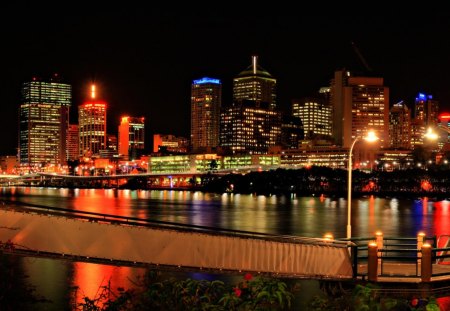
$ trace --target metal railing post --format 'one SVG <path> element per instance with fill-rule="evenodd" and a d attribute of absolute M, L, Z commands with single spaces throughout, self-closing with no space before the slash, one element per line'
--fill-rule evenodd
<path fill-rule="evenodd" d="M 421 259 L 421 281 L 424 282 L 429 282 L 431 281 L 432 269 L 432 248 L 430 244 L 426 243 L 422 245 L 421 252 L 422 256 Z"/>
<path fill-rule="evenodd" d="M 368 263 L 367 267 L 368 279 L 371 282 L 377 282 L 378 268 L 378 252 L 377 243 L 375 242 L 370 242 L 368 246 Z"/>

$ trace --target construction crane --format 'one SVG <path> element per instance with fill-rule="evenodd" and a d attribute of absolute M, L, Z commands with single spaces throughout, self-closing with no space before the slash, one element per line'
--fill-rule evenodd
<path fill-rule="evenodd" d="M 361 53 L 359 49 L 353 41 L 351 43 L 353 49 L 362 63 L 364 67 L 365 67 L 368 72 L 372 72 L 372 68 L 370 67 L 365 59 Z"/>

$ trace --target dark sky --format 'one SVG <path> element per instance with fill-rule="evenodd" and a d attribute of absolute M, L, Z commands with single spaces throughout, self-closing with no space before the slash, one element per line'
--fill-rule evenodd
<path fill-rule="evenodd" d="M 120 115 L 146 116 L 148 144 L 153 133 L 161 133 L 190 136 L 190 87 L 192 80 L 207 76 L 221 79 L 223 84 L 223 103 L 228 104 L 231 98 L 232 78 L 249 65 L 253 54 L 259 55 L 259 63 L 278 80 L 278 104 L 284 111 L 289 109 L 291 99 L 315 94 L 320 87 L 328 85 L 335 69 L 346 68 L 357 72 L 366 70 L 350 42 L 354 42 L 374 74 L 384 77 L 385 83 L 390 89 L 390 105 L 404 99 L 410 107 L 418 91 L 431 94 L 440 102 L 443 109 L 450 106 L 450 13 L 442 8 L 414 7 L 393 8 L 379 2 L 374 12 L 365 6 L 350 11 L 330 8 L 324 3 L 317 7 L 303 7 L 300 1 L 296 7 L 288 7 L 251 10 L 243 9 L 230 14 L 226 7 L 181 9 L 176 7 L 156 8 L 148 3 L 149 8 L 123 5 L 120 10 L 103 7 L 52 8 L 32 7 L 25 4 L 0 9 L 0 68 L 1 114 L 0 131 L 3 135 L 0 154 L 15 154 L 17 145 L 18 109 L 20 102 L 20 84 L 34 76 L 48 77 L 56 72 L 73 86 L 72 123 L 77 121 L 77 107 L 87 97 L 90 81 L 96 81 L 100 96 L 109 103 L 108 120 L 110 133 L 116 133 Z"/>

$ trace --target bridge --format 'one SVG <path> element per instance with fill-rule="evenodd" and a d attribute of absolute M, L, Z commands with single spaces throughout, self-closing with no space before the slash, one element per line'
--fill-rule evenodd
<path fill-rule="evenodd" d="M 439 248 L 436 239 L 424 237 L 418 243 L 417 238 L 389 238 L 385 237 L 359 238 L 352 241 L 278 235 L 187 225 L 158 221 L 34 205 L 18 205 L 12 201 L 0 206 L 0 251 L 26 256 L 40 256 L 78 261 L 96 262 L 111 265 L 138 266 L 151 266 L 163 269 L 172 269 L 221 273 L 239 273 L 246 272 L 281 277 L 352 281 L 356 280 L 380 282 L 407 283 L 427 283 L 437 281 L 450 281 L 450 249 L 448 235 L 444 247 Z"/>
<path fill-rule="evenodd" d="M 39 172 L 21 175 L 0 175 L 0 185 L 8 186 L 19 185 L 24 185 L 28 186 L 32 185 L 62 187 L 83 187 L 96 188 L 100 187 L 115 188 L 122 186 L 131 180 L 140 180 L 146 182 L 141 188 L 148 186 L 154 188 L 162 188 L 185 189 L 195 188 L 201 178 L 207 176 L 211 178 L 233 173 L 245 173 L 253 171 L 258 171 L 264 168 L 264 170 L 278 168 L 274 166 L 266 166 L 255 165 L 238 168 L 214 170 L 199 172 L 193 172 L 189 171 L 181 172 L 170 172 L 122 174 L 85 176 L 53 173 Z"/>

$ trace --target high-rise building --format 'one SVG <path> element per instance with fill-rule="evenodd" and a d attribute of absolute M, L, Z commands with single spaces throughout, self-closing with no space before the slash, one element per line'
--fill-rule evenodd
<path fill-rule="evenodd" d="M 423 123 L 426 128 L 431 126 L 432 127 L 437 125 L 439 121 L 438 119 L 439 115 L 439 103 L 437 100 L 433 100 L 433 96 L 424 94 L 423 93 L 419 93 L 415 100 L 415 113 L 414 118 L 423 122 Z"/>
<path fill-rule="evenodd" d="M 141 154 L 144 149 L 144 125 L 145 117 L 132 117 L 126 116 L 121 118 L 121 122 L 119 126 L 118 133 L 118 142 L 119 154 L 130 160 L 134 160 L 138 158 Z"/>
<path fill-rule="evenodd" d="M 21 102 L 19 116 L 19 161 L 21 166 L 30 166 L 28 167 L 45 166 L 50 164 L 57 165 L 64 165 L 67 160 L 66 145 L 67 133 L 69 122 L 69 110 L 72 99 L 72 88 L 70 84 L 62 83 L 59 76 L 56 73 L 49 81 L 45 81 L 35 78 L 28 82 L 23 83 L 21 91 Z"/>
<path fill-rule="evenodd" d="M 410 111 L 406 105 L 402 100 L 401 102 L 394 104 L 390 110 L 389 117 L 389 130 L 390 148 L 397 149 L 411 149 L 411 116 Z"/>
<path fill-rule="evenodd" d="M 387 147 L 389 143 L 388 135 L 389 115 L 389 88 L 384 85 L 383 78 L 379 77 L 363 77 L 351 76 L 350 71 L 340 70 L 335 72 L 334 78 L 331 83 L 331 89 L 330 98 L 333 109 L 333 136 L 335 143 L 349 149 L 355 139 L 365 137 L 368 131 L 373 130 L 379 138 L 379 147 Z"/>
<path fill-rule="evenodd" d="M 80 155 L 89 157 L 94 155 L 98 155 L 100 150 L 106 149 L 106 137 L 107 106 L 106 102 L 102 101 L 96 99 L 96 86 L 92 84 L 91 89 L 90 100 L 79 106 L 78 113 L 79 128 L 80 148 Z"/>
<path fill-rule="evenodd" d="M 238 74 L 233 80 L 233 101 L 237 102 L 241 100 L 251 100 L 257 102 L 265 102 L 269 104 L 270 108 L 276 108 L 276 79 L 273 78 L 271 74 L 261 67 L 258 63 L 258 56 L 252 56 L 252 64 L 243 71 Z"/>
<path fill-rule="evenodd" d="M 219 79 L 206 78 L 194 80 L 191 86 L 191 146 L 193 152 L 205 152 L 217 147 L 219 143 L 219 131 L 220 115 L 222 92 L 222 85 Z"/>
<path fill-rule="evenodd" d="M 79 147 L 79 136 L 78 125 L 76 124 L 69 124 L 67 139 L 67 150 L 68 160 L 75 161 L 73 160 L 78 160 L 80 156 Z"/>
<path fill-rule="evenodd" d="M 304 139 L 304 130 L 301 119 L 295 116 L 287 115 L 282 115 L 281 132 L 281 146 L 285 149 L 298 149 L 300 141 Z"/>
<path fill-rule="evenodd" d="M 332 133 L 332 108 L 329 103 L 323 99 L 310 97 L 292 100 L 292 115 L 301 119 L 305 135 L 305 139 L 311 139 L 318 136 L 327 136 L 331 137 Z"/>
<path fill-rule="evenodd" d="M 225 150 L 229 150 L 234 154 L 246 153 L 251 154 L 259 154 L 266 153 L 271 146 L 279 145 L 281 138 L 281 112 L 270 107 L 269 103 L 265 102 L 259 102 L 251 100 L 241 100 L 224 109 L 221 114 L 221 119 L 220 144 Z"/>

